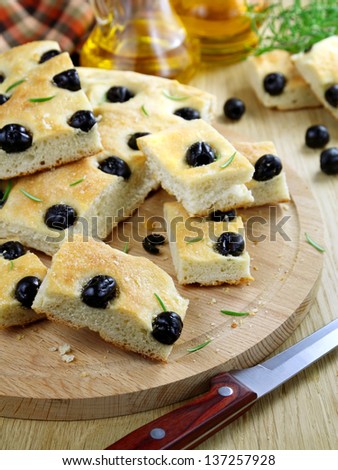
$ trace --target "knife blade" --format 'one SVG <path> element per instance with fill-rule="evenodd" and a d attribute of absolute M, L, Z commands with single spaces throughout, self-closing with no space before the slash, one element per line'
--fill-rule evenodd
<path fill-rule="evenodd" d="M 118 450 L 137 449 L 149 450 L 192 449 L 209 437 L 233 421 L 245 412 L 260 398 L 285 382 L 323 356 L 337 347 L 338 343 L 338 318 L 312 334 L 279 354 L 256 366 L 241 370 L 236 370 L 219 374 L 211 379 L 211 385 L 209 391 L 186 404 L 142 426 L 106 448 L 105 450 Z"/>

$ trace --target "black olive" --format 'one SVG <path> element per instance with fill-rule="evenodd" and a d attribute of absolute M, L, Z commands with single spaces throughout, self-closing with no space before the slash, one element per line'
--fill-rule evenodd
<path fill-rule="evenodd" d="M 5 259 L 9 260 L 13 260 L 22 256 L 26 253 L 26 249 L 24 247 L 20 242 L 16 241 L 9 241 L 0 245 L 0 255 L 2 255 Z"/>
<path fill-rule="evenodd" d="M 325 126 L 321 125 L 315 125 L 310 127 L 309 127 L 306 132 L 305 138 L 305 142 L 308 147 L 313 148 L 321 148 L 325 146 L 329 141 L 330 139 L 330 135 L 327 128 Z"/>
<path fill-rule="evenodd" d="M 149 132 L 137 132 L 130 136 L 127 143 L 130 148 L 134 150 L 139 150 L 137 143 L 137 138 L 149 135 Z"/>
<path fill-rule="evenodd" d="M 121 86 L 113 86 L 107 91 L 106 96 L 107 100 L 110 102 L 114 103 L 118 102 L 122 103 L 128 101 L 135 96 L 128 88 Z"/>
<path fill-rule="evenodd" d="M 186 153 L 185 158 L 189 166 L 195 167 L 202 166 L 213 163 L 216 159 L 215 151 L 213 149 L 208 143 L 204 142 L 196 142 L 189 147 Z"/>
<path fill-rule="evenodd" d="M 321 170 L 325 173 L 329 175 L 338 174 L 338 149 L 337 147 L 333 147 L 323 151 L 320 156 L 320 164 Z"/>
<path fill-rule="evenodd" d="M 246 108 L 244 103 L 241 99 L 237 98 L 229 98 L 225 103 L 223 109 L 224 113 L 226 117 L 232 120 L 238 120 L 242 117 L 246 110 Z"/>
<path fill-rule="evenodd" d="M 99 169 L 104 172 L 109 174 L 123 177 L 126 181 L 131 175 L 131 171 L 129 165 L 122 159 L 118 157 L 114 156 L 110 156 L 99 164 Z"/>
<path fill-rule="evenodd" d="M 281 94 L 283 91 L 285 87 L 286 83 L 286 79 L 284 75 L 280 73 L 270 73 L 265 77 L 263 82 L 264 90 L 269 94 L 272 96 L 276 96 Z"/>
<path fill-rule="evenodd" d="M 157 315 L 153 321 L 152 324 L 153 331 L 152 332 L 153 337 L 162 344 L 171 345 L 176 342 L 179 337 L 180 337 L 183 326 L 182 318 L 176 313 L 171 311 L 165 311 Z"/>
<path fill-rule="evenodd" d="M 236 217 L 236 211 L 235 209 L 231 209 L 233 210 L 225 211 L 217 210 L 210 213 L 209 215 L 209 219 L 218 222 L 229 222 L 235 219 Z"/>
<path fill-rule="evenodd" d="M 145 237 L 142 242 L 143 248 L 148 252 L 152 254 L 158 254 L 159 252 L 159 248 L 158 250 L 157 245 L 163 245 L 165 242 L 165 238 L 163 235 L 154 233 Z"/>
<path fill-rule="evenodd" d="M 200 113 L 199 111 L 193 108 L 189 107 L 184 107 L 177 109 L 174 113 L 174 115 L 176 115 L 184 119 L 189 121 L 192 120 L 199 119 L 201 118 Z"/>
<path fill-rule="evenodd" d="M 333 107 L 337 108 L 338 106 L 338 84 L 335 84 L 328 88 L 325 93 L 325 98 L 328 103 Z"/>
<path fill-rule="evenodd" d="M 70 206 L 63 204 L 57 204 L 48 208 L 45 214 L 44 219 L 45 224 L 50 228 L 58 230 L 63 230 L 73 225 L 77 218 L 77 214 L 75 210 Z"/>
<path fill-rule="evenodd" d="M 32 305 L 39 288 L 41 284 L 41 280 L 34 276 L 27 276 L 20 280 L 17 284 L 15 290 L 15 298 L 25 307 L 30 308 Z"/>
<path fill-rule="evenodd" d="M 77 91 L 81 89 L 80 79 L 78 73 L 76 69 L 70 69 L 55 75 L 54 74 L 53 81 L 57 87 L 71 91 Z"/>
<path fill-rule="evenodd" d="M 104 275 L 97 275 L 91 279 L 83 288 L 81 295 L 81 300 L 90 307 L 103 309 L 107 307 L 109 302 L 116 297 L 118 292 L 116 280 L 110 276 Z"/>
<path fill-rule="evenodd" d="M 224 256 L 230 255 L 235 257 L 240 256 L 243 252 L 245 247 L 245 243 L 243 238 L 241 234 L 233 232 L 223 232 L 219 237 L 216 243 L 216 251 L 220 254 Z"/>
<path fill-rule="evenodd" d="M 281 161 L 277 156 L 270 154 L 266 154 L 261 157 L 256 161 L 255 165 L 255 169 L 253 179 L 257 181 L 266 181 L 271 179 L 281 173 L 282 169 L 282 165 Z"/>
<path fill-rule="evenodd" d="M 40 64 L 45 62 L 54 57 L 60 54 L 60 51 L 56 50 L 49 50 L 42 54 L 42 55 L 39 62 Z"/>
<path fill-rule="evenodd" d="M 76 112 L 71 116 L 71 117 L 68 123 L 71 127 L 80 129 L 85 132 L 89 132 L 92 127 L 96 124 L 96 120 L 92 112 L 87 110 L 81 110 Z"/>
<path fill-rule="evenodd" d="M 9 100 L 9 96 L 3 95 L 5 94 L 0 94 L 0 105 L 1 105 L 8 101 Z"/>
<path fill-rule="evenodd" d="M 6 124 L 0 131 L 0 146 L 5 152 L 10 153 L 22 152 L 29 148 L 32 144 L 33 139 L 31 132 L 24 127 L 18 124 Z"/>
<path fill-rule="evenodd" d="M 0 73 L 0 84 L 4 82 L 5 78 L 6 78 L 4 74 Z"/>

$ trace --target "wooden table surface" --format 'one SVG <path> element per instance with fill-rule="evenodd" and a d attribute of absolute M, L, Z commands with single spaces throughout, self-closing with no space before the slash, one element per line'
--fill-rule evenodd
<path fill-rule="evenodd" d="M 190 83 L 216 95 L 218 99 L 217 121 L 225 123 L 222 108 L 225 100 L 233 95 L 239 97 L 246 102 L 247 112 L 238 123 L 229 123 L 230 128 L 250 140 L 273 140 L 282 158 L 292 171 L 297 171 L 312 189 L 322 213 L 325 235 L 324 268 L 317 298 L 307 316 L 280 350 L 286 348 L 337 317 L 337 282 L 338 250 L 337 238 L 338 214 L 337 206 L 338 194 L 338 176 L 326 176 L 319 168 L 319 151 L 307 149 L 304 145 L 305 130 L 311 125 L 320 123 L 327 126 L 331 134 L 331 145 L 338 146 L 338 123 L 323 109 L 286 112 L 268 110 L 262 107 L 247 83 L 245 62 L 234 66 L 201 69 Z M 246 414 L 199 446 L 202 450 L 239 449 L 337 449 L 337 355 L 333 352 L 282 386 L 262 399 Z M 133 415 L 107 419 L 63 422 L 50 422 L 0 418 L 0 449 L 103 449 L 132 430 L 174 408 L 175 405 Z M 314 211 L 313 218 L 319 217 Z"/>

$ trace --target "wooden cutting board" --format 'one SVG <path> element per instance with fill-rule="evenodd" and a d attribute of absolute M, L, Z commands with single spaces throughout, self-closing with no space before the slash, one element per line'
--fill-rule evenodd
<path fill-rule="evenodd" d="M 306 231 L 319 243 L 323 243 L 323 227 L 315 200 L 301 178 L 291 172 L 286 172 L 293 201 L 279 206 L 254 208 L 239 211 L 247 225 L 247 247 L 252 259 L 252 273 L 255 279 L 250 284 L 238 286 L 188 287 L 177 286 L 180 293 L 191 300 L 181 337 L 175 346 L 167 364 L 156 363 L 132 353 L 121 351 L 106 343 L 96 334 L 85 329 L 75 330 L 44 320 L 24 328 L 14 328 L 0 332 L 0 416 L 19 418 L 54 420 L 94 419 L 129 414 L 159 407 L 194 396 L 207 390 L 210 377 L 222 371 L 254 365 L 274 351 L 295 329 L 308 311 L 315 296 L 322 265 L 322 255 L 304 240 Z M 121 250 L 129 240 L 129 254 L 148 257 L 175 278 L 168 245 L 163 246 L 159 255 L 149 255 L 142 247 L 142 237 L 148 232 L 163 232 L 162 206 L 164 201 L 171 199 L 163 190 L 152 194 L 136 214 L 114 230 L 111 245 Z M 76 360 L 69 363 L 62 362 L 59 352 L 51 350 L 66 343 L 70 344 Z M 251 312 L 250 316 L 241 319 L 222 315 L 220 309 Z M 190 354 L 187 349 L 202 343 L 208 339 L 213 340 L 204 348 Z M 136 222 L 144 216 L 146 222 Z"/>

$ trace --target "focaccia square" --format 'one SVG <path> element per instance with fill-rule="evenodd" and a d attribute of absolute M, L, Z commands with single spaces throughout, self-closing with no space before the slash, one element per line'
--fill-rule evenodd
<path fill-rule="evenodd" d="M 51 267 L 32 306 L 39 313 L 45 313 L 49 319 L 64 323 L 75 328 L 86 327 L 99 333 L 104 340 L 126 350 L 135 352 L 147 357 L 166 362 L 174 343 L 180 335 L 188 303 L 177 291 L 170 276 L 146 258 L 132 256 L 115 249 L 104 243 L 90 238 L 86 240 L 77 234 L 72 242 L 65 242 L 54 256 Z M 155 295 L 159 297 L 166 308 L 164 312 Z"/>
<path fill-rule="evenodd" d="M 166 221 L 170 250 L 178 281 L 181 284 L 219 285 L 223 283 L 236 284 L 252 280 L 250 273 L 250 257 L 245 247 L 245 235 L 242 219 L 238 216 L 229 222 L 217 222 L 201 217 L 197 218 L 190 217 L 181 204 L 177 202 L 169 202 L 164 204 L 164 216 Z"/>
<path fill-rule="evenodd" d="M 320 103 L 312 91 L 310 87 L 298 72 L 292 62 L 290 53 L 283 50 L 275 50 L 265 53 L 259 56 L 252 56 L 247 60 L 248 76 L 254 91 L 260 101 L 265 107 L 274 108 L 281 110 L 288 110 L 319 107 Z M 272 95 L 264 89 L 264 81 L 267 76 L 275 73 L 282 74 L 285 78 L 285 86 L 281 92 L 276 95 Z"/>
<path fill-rule="evenodd" d="M 310 86 L 313 92 L 321 103 L 325 106 L 334 117 L 338 119 L 338 35 L 327 38 L 313 45 L 309 51 L 293 55 L 292 59 L 298 71 Z"/>
<path fill-rule="evenodd" d="M 16 239 L 0 239 L 0 268 L 2 275 L 0 287 L 0 329 L 8 328 L 14 326 L 24 325 L 35 321 L 44 318 L 44 315 L 38 315 L 31 309 L 31 305 L 45 275 L 46 275 L 47 269 L 37 256 L 29 251 Z"/>
<path fill-rule="evenodd" d="M 250 162 L 239 152 L 232 145 L 229 141 L 203 120 L 199 119 L 183 123 L 152 135 L 147 136 L 137 139 L 138 145 L 147 158 L 150 168 L 159 179 L 163 188 L 180 202 L 190 215 L 207 215 L 212 209 L 227 210 L 232 208 L 245 206 L 253 200 L 250 192 L 244 184 L 251 179 L 254 169 Z"/>
<path fill-rule="evenodd" d="M 2 95 L 0 107 L 0 179 L 8 179 L 64 164 L 97 153 L 102 149 L 96 122 L 91 105 L 82 89 L 78 75 L 67 52 L 61 53 L 43 63 L 36 63 L 36 66 L 27 71 L 23 65 L 21 77 L 16 67 L 14 76 L 9 75 L 0 86 Z M 0 65 L 2 60 L 0 55 Z"/>
<path fill-rule="evenodd" d="M 245 184 L 251 192 L 254 200 L 248 206 L 259 206 L 269 204 L 275 204 L 283 202 L 289 202 L 290 196 L 285 173 L 282 162 L 278 155 L 275 145 L 269 141 L 263 142 L 235 142 L 234 145 L 252 164 L 255 168 L 255 172 L 251 181 Z"/>

